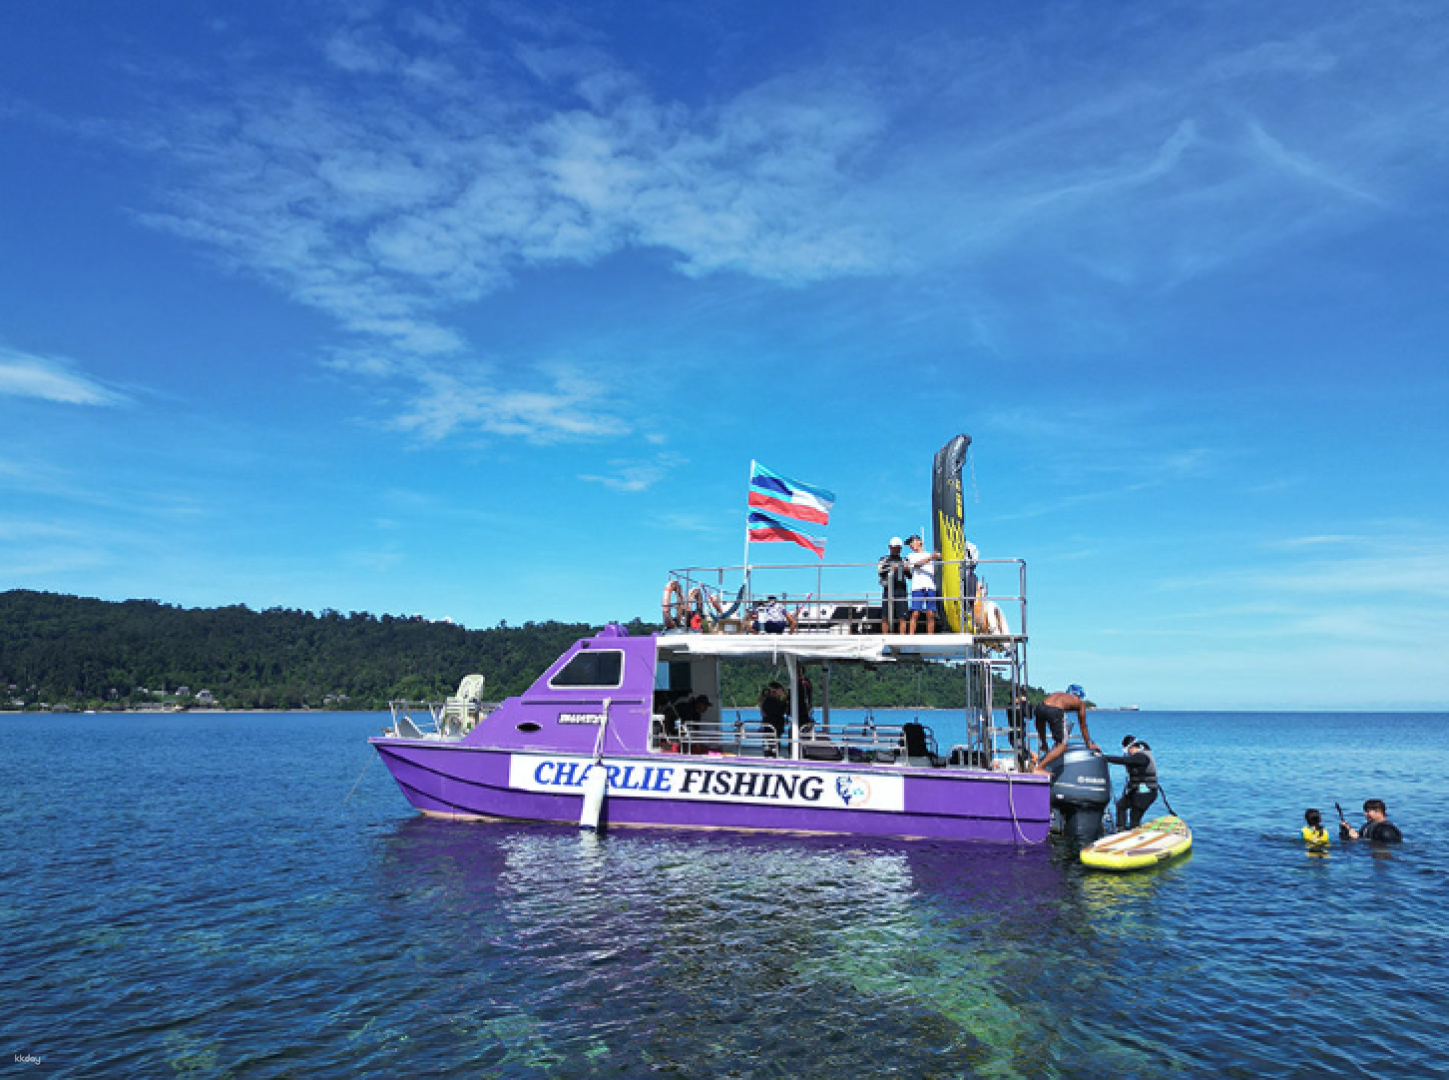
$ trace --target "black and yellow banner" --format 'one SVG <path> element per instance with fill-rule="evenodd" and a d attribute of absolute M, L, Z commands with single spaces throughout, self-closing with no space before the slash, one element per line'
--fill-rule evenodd
<path fill-rule="evenodd" d="M 974 600 L 974 573 L 971 566 L 961 561 L 969 556 L 964 529 L 963 468 L 971 442 L 970 436 L 963 433 L 953 438 L 935 454 L 932 489 L 934 532 L 934 549 L 940 552 L 942 557 L 938 579 L 946 623 L 951 633 L 971 632 L 970 614 Z"/>

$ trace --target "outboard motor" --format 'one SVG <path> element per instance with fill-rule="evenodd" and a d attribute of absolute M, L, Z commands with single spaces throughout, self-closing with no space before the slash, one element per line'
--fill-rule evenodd
<path fill-rule="evenodd" d="M 1070 747 L 1065 754 L 1049 767 L 1053 777 L 1051 800 L 1054 812 L 1054 825 L 1060 824 L 1059 832 L 1081 844 L 1089 844 L 1102 837 L 1105 810 L 1111 800 L 1109 767 L 1102 753 L 1083 747 Z"/>

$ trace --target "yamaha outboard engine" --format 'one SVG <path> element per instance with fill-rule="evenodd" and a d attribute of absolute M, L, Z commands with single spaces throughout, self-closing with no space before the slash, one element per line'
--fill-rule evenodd
<path fill-rule="evenodd" d="M 1092 843 L 1103 835 L 1104 812 L 1111 800 L 1111 789 L 1108 763 L 1100 752 L 1081 747 L 1070 747 L 1065 754 L 1049 767 L 1053 777 L 1051 800 L 1054 812 L 1054 827 L 1058 825 L 1061 833 L 1082 844 Z"/>

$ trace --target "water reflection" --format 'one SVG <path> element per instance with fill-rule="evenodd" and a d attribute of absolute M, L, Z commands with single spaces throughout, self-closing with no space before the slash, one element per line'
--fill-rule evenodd
<path fill-rule="evenodd" d="M 61 727 L 0 719 L 11 784 L 0 815 L 17 843 L 0 848 L 0 919 L 11 961 L 0 973 L 17 1047 L 38 1051 L 55 1078 L 125 1075 L 281 1076 L 440 1075 L 523 1077 L 965 1075 L 1069 1077 L 1195 1075 L 1444 1075 L 1449 924 L 1437 917 L 1449 877 L 1431 837 L 1449 745 L 1445 717 L 1299 722 L 1273 717 L 1153 717 L 1131 719 L 1160 729 L 1173 800 L 1197 834 L 1192 860 L 1124 876 L 1086 872 L 1069 846 L 1026 849 L 746 834 L 618 830 L 600 837 L 560 826 L 439 822 L 414 815 L 382 769 L 363 770 L 374 718 L 73 718 Z M 1333 845 L 1327 857 L 1308 856 L 1297 836 L 1303 808 L 1384 796 L 1409 838 L 1399 849 Z"/>
<path fill-rule="evenodd" d="M 398 917 L 411 927 L 407 947 L 468 962 L 482 991 L 459 1022 L 497 1059 L 521 1070 L 672 1069 L 691 1075 L 833 1075 L 875 1066 L 922 1075 L 1037 1075 L 1044 1059 L 1069 1062 L 1088 1048 L 1132 1072 L 1137 1052 L 1080 1029 L 1055 1037 L 1054 1003 L 1083 992 L 1060 956 L 1102 936 L 1113 942 L 1154 887 L 1150 881 L 1085 879 L 1074 871 L 1075 852 L 895 841 L 617 830 L 603 836 L 550 826 L 449 823 L 410 818 L 385 837 L 379 869 Z M 424 926 L 439 939 L 419 942 Z"/>

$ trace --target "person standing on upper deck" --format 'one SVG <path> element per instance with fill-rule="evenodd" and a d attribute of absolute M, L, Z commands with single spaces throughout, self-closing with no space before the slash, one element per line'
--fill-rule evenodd
<path fill-rule="evenodd" d="M 1053 736 L 1053 746 L 1038 762 L 1035 771 L 1039 773 L 1049 772 L 1046 766 L 1066 753 L 1068 730 L 1066 712 L 1073 711 L 1077 712 L 1082 739 L 1090 750 L 1098 750 L 1097 746 L 1090 738 L 1087 722 L 1087 706 L 1084 689 L 1078 684 L 1073 684 L 1064 692 L 1056 692 L 1048 695 L 1035 707 L 1034 714 L 1040 745 L 1045 746 L 1048 728 Z"/>
<path fill-rule="evenodd" d="M 881 630 L 883 634 L 890 633 L 892 626 L 898 624 L 898 632 L 904 635 L 907 631 L 907 618 L 909 603 L 909 590 L 910 566 L 902 554 L 902 540 L 898 536 L 890 538 L 888 554 L 878 561 L 878 574 L 882 589 L 882 617 Z"/>
<path fill-rule="evenodd" d="M 909 633 L 916 633 L 919 615 L 924 611 L 927 615 L 927 634 L 935 633 L 936 615 L 939 606 L 935 572 L 933 564 L 941 558 L 940 551 L 925 551 L 923 538 L 918 534 L 914 534 L 906 540 L 912 552 L 905 558 L 911 569 L 911 591 Z"/>

